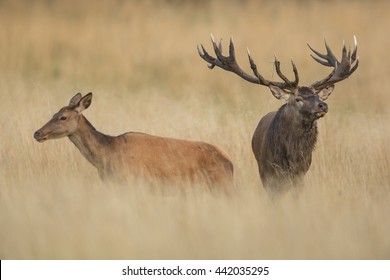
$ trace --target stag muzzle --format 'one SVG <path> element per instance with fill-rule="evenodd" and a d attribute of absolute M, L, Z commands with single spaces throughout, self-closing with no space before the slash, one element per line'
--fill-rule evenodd
<path fill-rule="evenodd" d="M 325 115 L 328 111 L 328 105 L 324 102 L 319 102 L 318 104 L 318 108 L 316 109 L 318 109 L 315 114 L 317 118 L 321 118 L 321 117 L 325 116 Z"/>

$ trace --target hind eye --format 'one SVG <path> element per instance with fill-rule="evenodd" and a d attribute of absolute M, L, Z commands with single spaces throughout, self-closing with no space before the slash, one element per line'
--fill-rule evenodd
<path fill-rule="evenodd" d="M 61 116 L 60 120 L 66 120 L 68 118 L 65 116 Z"/>
<path fill-rule="evenodd" d="M 300 97 L 296 97 L 295 100 L 297 102 L 303 102 L 303 99 Z"/>

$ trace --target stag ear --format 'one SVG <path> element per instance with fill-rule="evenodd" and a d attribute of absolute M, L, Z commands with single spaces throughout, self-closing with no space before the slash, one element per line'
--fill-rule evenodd
<path fill-rule="evenodd" d="M 269 87 L 273 95 L 278 99 L 282 99 L 286 101 L 288 100 L 291 94 L 291 93 L 280 88 L 271 84 L 270 83 Z"/>
<path fill-rule="evenodd" d="M 321 90 L 316 93 L 321 101 L 324 101 L 329 97 L 332 92 L 334 88 L 334 85 L 331 85 Z"/>
<path fill-rule="evenodd" d="M 75 110 L 79 113 L 86 109 L 90 106 L 92 99 L 92 94 L 91 92 L 80 99 L 77 105 L 76 104 Z"/>
<path fill-rule="evenodd" d="M 72 107 L 76 106 L 81 99 L 82 97 L 81 93 L 77 93 L 76 95 L 72 97 L 69 103 L 69 106 Z"/>

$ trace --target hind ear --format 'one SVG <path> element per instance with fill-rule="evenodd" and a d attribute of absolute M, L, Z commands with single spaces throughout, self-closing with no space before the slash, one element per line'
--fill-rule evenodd
<path fill-rule="evenodd" d="M 273 85 L 269 85 L 269 87 L 274 97 L 276 97 L 278 99 L 282 99 L 286 101 L 288 100 L 291 94 L 291 93 L 284 90 L 280 88 Z"/>
<path fill-rule="evenodd" d="M 91 105 L 92 97 L 92 92 L 89 93 L 80 99 L 75 108 L 75 110 L 79 113 L 86 109 Z"/>
<path fill-rule="evenodd" d="M 334 88 L 334 85 L 331 85 L 321 90 L 316 93 L 321 101 L 324 101 L 329 97 L 332 92 Z"/>
<path fill-rule="evenodd" d="M 69 103 L 69 106 L 72 107 L 76 106 L 81 99 L 82 97 L 81 93 L 77 93 L 76 95 L 72 97 Z"/>

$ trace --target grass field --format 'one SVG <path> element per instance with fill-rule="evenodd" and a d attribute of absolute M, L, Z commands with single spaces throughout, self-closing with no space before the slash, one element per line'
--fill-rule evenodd
<path fill-rule="evenodd" d="M 0 149 L 0 259 L 390 259 L 390 127 L 389 123 L 390 69 L 388 26 L 389 1 L 98 1 L 41 1 L 0 1 Z M 319 121 L 319 139 L 311 168 L 306 177 L 306 186 L 299 195 L 287 194 L 278 201 L 270 200 L 261 185 L 250 144 L 253 131 L 262 116 L 282 105 L 266 88 L 247 83 L 232 74 L 217 69 L 210 71 L 196 53 L 196 45 L 202 43 L 211 51 L 210 32 L 217 38 L 222 37 L 226 51 L 229 37 L 234 36 L 238 62 L 250 73 L 245 51 L 248 46 L 261 72 L 269 79 L 276 78 L 272 62 L 275 54 L 281 62 L 284 73 L 291 77 L 290 58 L 295 60 L 303 84 L 308 85 L 328 74 L 330 69 L 319 65 L 310 58 L 306 43 L 323 52 L 324 37 L 339 58 L 343 39 L 351 46 L 356 33 L 359 47 L 360 67 L 350 78 L 337 85 L 328 101 L 329 113 Z M 103 184 L 94 169 L 67 138 L 38 144 L 31 136 L 77 92 L 87 93 L 94 92 L 93 104 L 84 114 L 98 130 L 113 136 L 131 130 L 164 136 L 200 140 L 219 145 L 231 155 L 235 168 L 236 194 L 229 196 L 212 194 L 198 190 L 176 191 L 151 191 L 141 184 L 124 187 Z"/>

